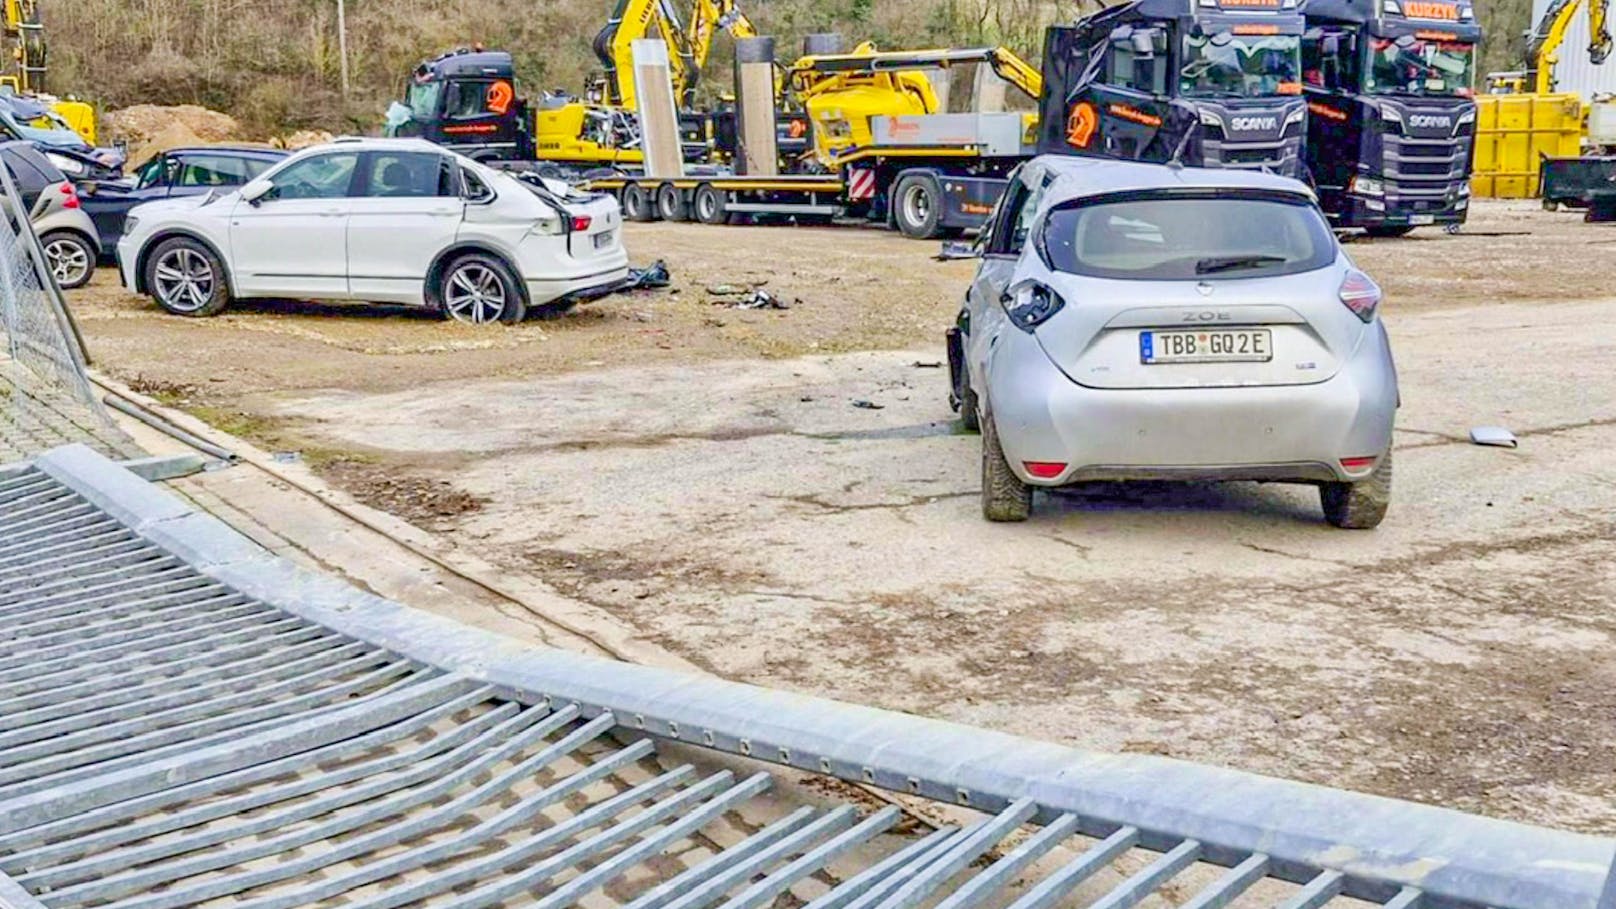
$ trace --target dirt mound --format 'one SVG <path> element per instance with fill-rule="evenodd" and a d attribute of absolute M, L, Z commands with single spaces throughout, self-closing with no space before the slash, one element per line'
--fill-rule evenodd
<path fill-rule="evenodd" d="M 292 150 L 296 150 L 329 142 L 334 138 L 332 133 L 321 130 L 300 130 L 284 136 L 278 136 L 270 140 L 270 144 L 276 147 Z"/>
<path fill-rule="evenodd" d="M 104 117 L 109 138 L 127 141 L 131 163 L 137 164 L 156 153 L 176 146 L 240 141 L 243 137 L 241 127 L 235 119 L 226 114 L 195 105 L 164 106 L 141 104 L 109 112 Z"/>

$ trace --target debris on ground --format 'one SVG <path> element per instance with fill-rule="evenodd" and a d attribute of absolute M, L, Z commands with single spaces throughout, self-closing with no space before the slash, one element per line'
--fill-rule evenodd
<path fill-rule="evenodd" d="M 912 362 L 912 368 L 920 368 L 931 369 L 940 368 L 944 365 L 942 361 L 917 361 Z"/>
<path fill-rule="evenodd" d="M 1474 428 L 1470 431 L 1470 439 L 1473 444 L 1484 446 L 1514 448 L 1518 447 L 1518 440 L 1512 432 L 1504 427 L 1492 426 L 1482 426 Z"/>
<path fill-rule="evenodd" d="M 941 244 L 939 252 L 932 258 L 937 261 L 948 261 L 964 259 L 973 259 L 978 257 L 974 242 L 956 241 L 946 241 Z"/>
<path fill-rule="evenodd" d="M 642 269 L 629 269 L 629 283 L 627 289 L 631 290 L 664 288 L 669 286 L 671 282 L 670 272 L 664 260 L 658 259 L 649 267 Z"/>
<path fill-rule="evenodd" d="M 852 401 L 852 406 L 856 408 L 871 410 L 880 410 L 885 408 L 885 405 L 880 404 L 867 400 L 860 399 Z"/>
<path fill-rule="evenodd" d="M 790 309 L 793 303 L 789 303 L 760 288 L 752 290 L 750 294 L 729 303 L 732 308 L 747 309 L 766 309 L 785 310 Z M 796 299 L 794 303 L 800 303 L 801 299 Z"/>

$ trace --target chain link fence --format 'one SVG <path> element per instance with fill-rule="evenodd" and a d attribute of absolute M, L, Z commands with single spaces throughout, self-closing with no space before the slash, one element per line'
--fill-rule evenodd
<path fill-rule="evenodd" d="M 114 425 L 100 403 L 87 374 L 84 348 L 60 291 L 45 264 L 45 258 L 23 200 L 7 168 L 0 165 L 0 464 L 21 460 L 60 445 L 79 441 L 116 458 L 135 454 L 134 444 Z"/>

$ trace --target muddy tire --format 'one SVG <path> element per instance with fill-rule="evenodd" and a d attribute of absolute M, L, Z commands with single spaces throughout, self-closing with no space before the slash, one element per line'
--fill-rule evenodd
<path fill-rule="evenodd" d="M 228 281 L 224 265 L 208 246 L 190 237 L 175 237 L 160 243 L 146 259 L 143 287 L 167 312 L 188 317 L 204 317 L 216 315 L 230 303 Z"/>
<path fill-rule="evenodd" d="M 656 206 L 659 217 L 664 221 L 679 222 L 689 221 L 690 209 L 683 193 L 679 188 L 670 183 L 659 186 L 656 191 Z"/>
<path fill-rule="evenodd" d="M 1393 471 L 1391 454 L 1388 450 L 1371 475 L 1357 482 L 1336 482 L 1322 484 L 1320 488 L 1321 502 L 1326 520 L 1335 527 L 1346 529 L 1374 529 L 1384 520 L 1390 502 Z"/>
<path fill-rule="evenodd" d="M 68 230 L 59 230 L 46 233 L 40 239 L 47 265 L 59 287 L 63 290 L 80 288 L 89 281 L 95 270 L 96 252 L 90 241 L 81 234 Z"/>
<path fill-rule="evenodd" d="M 901 233 L 913 239 L 936 239 L 942 235 L 941 219 L 943 202 L 941 188 L 936 178 L 927 174 L 918 174 L 901 178 L 894 192 L 894 209 L 896 226 Z"/>
<path fill-rule="evenodd" d="M 458 321 L 480 325 L 497 322 L 512 324 L 521 322 L 528 314 L 520 283 L 504 262 L 488 254 L 470 253 L 456 258 L 444 268 L 436 289 L 436 298 L 445 317 Z"/>
<path fill-rule="evenodd" d="M 639 222 L 651 222 L 656 220 L 654 201 L 650 191 L 635 182 L 624 186 L 622 197 L 622 211 L 627 220 Z"/>
<path fill-rule="evenodd" d="M 715 225 L 725 225 L 729 217 L 727 192 L 715 188 L 709 184 L 699 185 L 693 195 L 691 206 L 694 219 L 704 224 Z"/>
<path fill-rule="evenodd" d="M 1013 473 L 1003 453 L 993 420 L 990 416 L 982 424 L 982 512 L 985 519 L 991 522 L 1019 522 L 1027 520 L 1031 513 L 1032 490 Z"/>

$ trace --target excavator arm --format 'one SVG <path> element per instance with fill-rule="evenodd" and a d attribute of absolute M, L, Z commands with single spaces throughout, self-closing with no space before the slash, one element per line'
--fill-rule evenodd
<path fill-rule="evenodd" d="M 697 69 L 683 25 L 671 0 L 619 0 L 611 18 L 595 39 L 594 50 L 604 69 L 606 104 L 632 110 L 637 109 L 637 99 L 634 85 L 632 45 L 634 41 L 644 39 L 662 39 L 668 48 L 671 74 L 676 96 L 682 104 L 688 104 L 688 93 Z"/>
<path fill-rule="evenodd" d="M 1610 0 L 1554 0 L 1547 9 L 1530 36 L 1527 54 L 1528 62 L 1534 73 L 1534 92 L 1547 93 L 1554 91 L 1554 66 L 1559 58 L 1559 50 L 1579 8 L 1586 2 L 1590 37 L 1589 58 L 1596 65 L 1603 64 L 1612 51 L 1613 41 L 1608 22 Z"/>
<path fill-rule="evenodd" d="M 11 45 L 15 69 L 15 86 L 21 92 L 44 92 L 46 50 L 43 27 L 40 17 L 37 0 L 4 0 L 4 33 Z"/>

